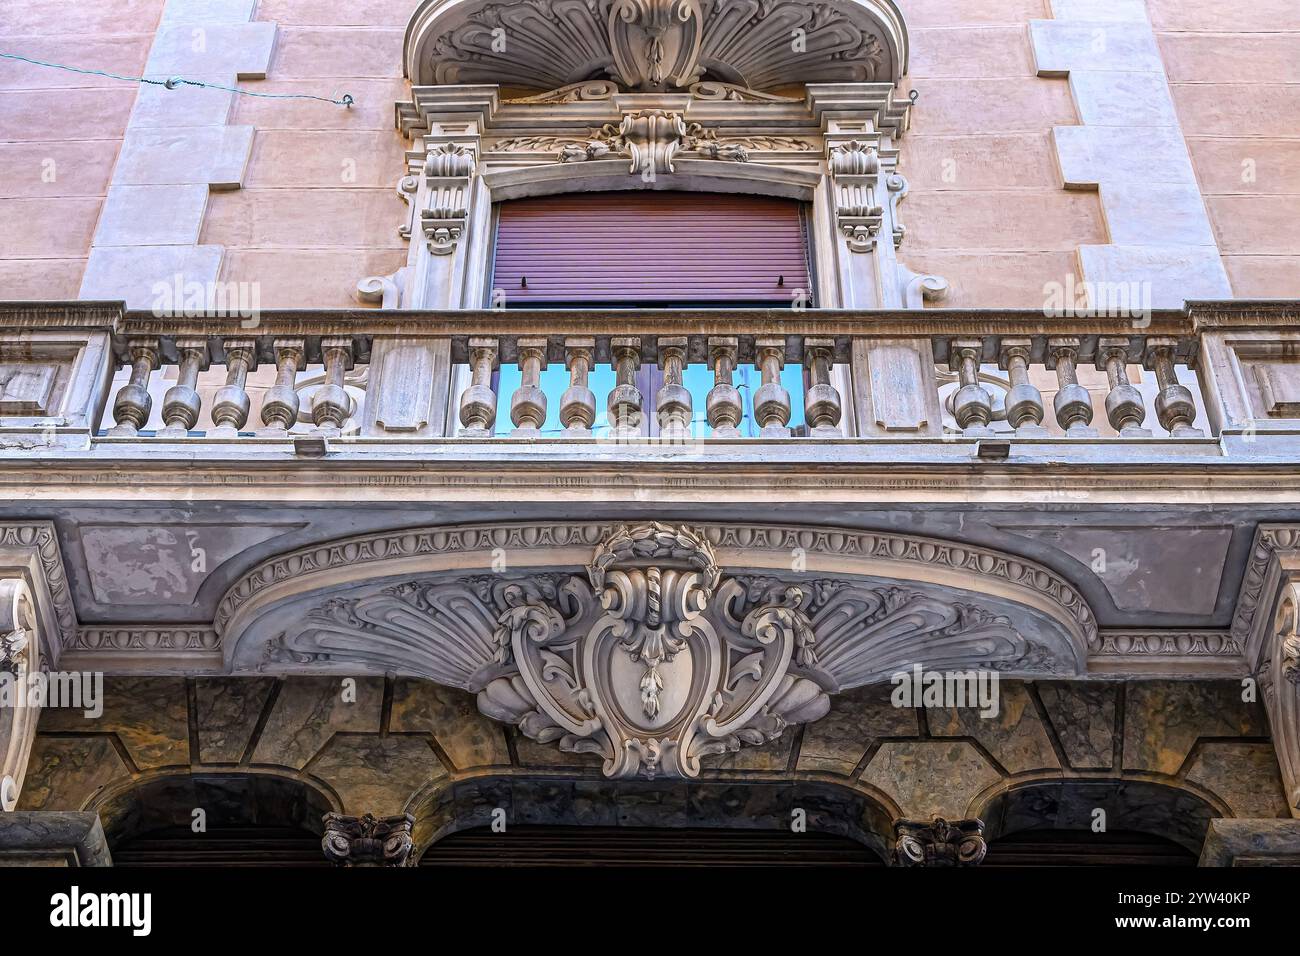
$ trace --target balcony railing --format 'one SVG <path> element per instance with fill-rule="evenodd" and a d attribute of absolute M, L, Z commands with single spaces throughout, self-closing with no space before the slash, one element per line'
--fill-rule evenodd
<path fill-rule="evenodd" d="M 1297 303 L 1206 303 L 1140 317 L 1053 316 L 1021 311 L 830 312 L 826 311 L 502 311 L 426 313 L 383 311 L 266 312 L 258 316 L 161 316 L 92 303 L 0 305 L 0 432 L 83 432 L 92 440 L 144 442 L 322 437 L 489 440 L 696 439 L 983 439 L 1103 442 L 1115 439 L 1203 440 L 1234 432 L 1291 434 L 1300 429 L 1300 334 Z M 741 393 L 738 369 L 752 369 Z"/>

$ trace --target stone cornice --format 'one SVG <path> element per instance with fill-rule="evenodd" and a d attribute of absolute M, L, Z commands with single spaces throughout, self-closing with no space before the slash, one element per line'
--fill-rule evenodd
<path fill-rule="evenodd" d="M 631 323 L 642 333 L 716 335 L 742 330 L 752 335 L 789 334 L 896 337 L 921 336 L 1041 335 L 1050 333 L 1052 320 L 1040 310 L 1005 309 L 847 310 L 811 309 L 795 312 L 787 309 L 693 310 L 461 310 L 281 309 L 261 311 L 256 329 L 247 328 L 247 316 L 235 313 L 188 316 L 126 310 L 121 302 L 65 301 L 0 301 L 0 331 L 89 329 L 113 331 L 120 335 L 164 335 L 319 336 L 343 334 L 366 335 L 459 335 L 469 326 L 482 335 L 533 335 L 626 334 Z M 1186 309 L 1154 310 L 1149 324 L 1136 329 L 1130 317 L 1071 315 L 1071 335 L 1179 336 L 1217 330 L 1300 326 L 1300 300 L 1188 302 Z"/>

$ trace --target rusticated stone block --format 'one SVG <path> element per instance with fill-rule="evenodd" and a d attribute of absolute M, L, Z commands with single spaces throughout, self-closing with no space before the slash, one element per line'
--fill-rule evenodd
<path fill-rule="evenodd" d="M 467 692 L 418 679 L 398 679 L 394 686 L 389 731 L 396 733 L 428 733 L 434 735 L 442 749 L 459 769 L 509 764 L 509 754 L 504 736 L 505 730 L 501 725 L 483 716 L 478 710 L 473 696 Z"/>
<path fill-rule="evenodd" d="M 196 682 L 197 716 L 196 720 L 200 763 L 234 763 L 240 760 L 248 748 L 259 717 L 275 683 L 273 678 L 199 678 Z"/>
<path fill-rule="evenodd" d="M 1266 736 L 1268 732 L 1262 712 L 1257 704 L 1242 702 L 1242 686 L 1236 682 L 1191 683 L 1168 681 L 1133 683 L 1126 689 L 1124 757 L 1124 770 L 1148 770 L 1171 775 L 1179 771 L 1198 739 L 1205 737 L 1239 737 Z"/>
<path fill-rule="evenodd" d="M 298 678 L 285 683 L 254 751 L 253 761 L 302 769 L 336 733 L 378 733 L 383 692 L 383 678 L 356 678 L 356 702 L 345 701 L 343 677 L 327 678 Z"/>

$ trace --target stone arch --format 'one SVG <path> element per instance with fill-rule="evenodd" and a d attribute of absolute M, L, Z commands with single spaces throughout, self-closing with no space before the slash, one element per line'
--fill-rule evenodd
<path fill-rule="evenodd" d="M 754 0 L 555 0 L 552 12 L 519 0 L 424 0 L 409 20 L 404 41 L 404 71 L 414 86 L 487 83 L 545 91 L 610 76 L 627 89 L 656 91 L 684 89 L 701 81 L 719 81 L 762 91 L 804 82 L 896 82 L 907 72 L 908 38 L 903 16 L 893 0 L 837 0 L 831 3 L 794 0 L 760 4 Z M 663 57 L 661 70 L 647 62 L 645 50 L 652 30 L 657 32 Z M 801 30 L 803 43 L 790 40 Z"/>
<path fill-rule="evenodd" d="M 234 827 L 279 832 L 298 831 L 303 849 L 309 851 L 312 840 L 320 841 L 323 814 L 339 809 L 337 798 L 302 778 L 271 772 L 242 770 L 236 771 L 178 772 L 166 771 L 116 784 L 95 797 L 85 808 L 99 813 L 110 848 L 115 850 L 150 834 L 164 833 L 173 835 L 191 830 L 194 809 L 203 809 L 207 834 L 195 835 L 196 846 L 209 834 L 219 834 Z"/>
<path fill-rule="evenodd" d="M 347 656 L 343 647 L 336 656 L 282 654 L 281 666 L 267 666 L 266 645 L 318 601 L 424 577 L 491 574 L 501 549 L 510 554 L 510 568 L 520 574 L 581 573 L 602 541 L 623 526 L 619 521 L 572 521 L 422 527 L 350 537 L 301 548 L 263 561 L 234 582 L 218 605 L 214 625 L 222 637 L 228 667 L 234 672 L 337 673 L 343 663 L 350 674 L 365 660 Z M 1003 609 L 1021 608 L 1023 626 L 1052 647 L 1059 672 L 1083 673 L 1090 640 L 1097 638 L 1096 618 L 1078 590 L 1058 574 L 1008 552 L 901 533 L 767 524 L 739 525 L 709 522 L 690 525 L 713 543 L 720 567 L 727 573 L 775 574 L 789 571 L 792 552 L 801 552 L 808 574 L 930 587 L 947 594 L 976 596 Z M 393 661 L 375 659 L 374 674 L 392 670 Z M 430 671 L 409 673 L 460 687 Z"/>
<path fill-rule="evenodd" d="M 770 525 L 632 525 L 579 522 L 429 528 L 360 536 L 300 550 L 253 568 L 224 598 L 216 618 L 232 672 L 385 674 L 420 677 L 475 693 L 479 711 L 561 751 L 601 753 L 606 777 L 698 777 L 703 757 L 773 741 L 789 728 L 826 715 L 831 695 L 919 668 L 968 673 L 995 670 L 1010 676 L 1081 674 L 1096 621 L 1076 590 L 1041 567 L 990 550 L 904 535 Z M 635 644 L 662 632 L 658 588 L 675 626 L 670 652 L 647 659 L 609 637 L 629 626 Z M 647 587 L 656 589 L 655 600 L 635 596 Z M 498 567 L 501 553 L 509 556 L 507 573 Z"/>
<path fill-rule="evenodd" d="M 614 781 L 575 776 L 489 775 L 443 783 L 413 800 L 408 810 L 415 817 L 414 840 L 420 856 L 448 835 L 493 824 L 493 810 L 504 809 L 507 829 L 512 825 L 789 830 L 794 810 L 803 810 L 808 831 L 847 837 L 867 847 L 884 861 L 891 859 L 892 821 L 899 813 L 883 794 L 869 794 L 860 788 L 844 784 L 804 779 L 772 780 Z"/>
<path fill-rule="evenodd" d="M 1208 795 L 1180 786 L 1146 780 L 1113 778 L 1049 779 L 1008 781 L 974 799 L 968 815 L 985 821 L 985 838 L 992 844 L 1000 837 L 1031 830 L 1089 830 L 1093 823 L 1093 810 L 1099 808 L 1105 811 L 1107 831 L 1133 831 L 1163 838 L 1199 855 L 1210 819 L 1233 816 L 1230 810 Z"/>

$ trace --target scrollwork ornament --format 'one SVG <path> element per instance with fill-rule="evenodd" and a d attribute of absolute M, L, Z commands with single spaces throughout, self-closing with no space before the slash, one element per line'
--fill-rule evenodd
<path fill-rule="evenodd" d="M 974 866 L 983 861 L 987 851 L 987 844 L 983 835 L 984 822 L 976 818 L 949 822 L 940 816 L 931 821 L 899 820 L 895 822 L 895 845 L 894 860 L 896 865 L 908 867 L 941 867 Z"/>
<path fill-rule="evenodd" d="M 872 585 L 860 579 L 724 575 L 713 542 L 720 539 L 691 526 L 646 522 L 605 527 L 584 542 L 591 549 L 585 575 L 559 571 L 528 575 L 483 574 L 455 579 L 415 580 L 325 602 L 275 644 L 276 660 L 327 670 L 361 662 L 386 672 L 413 673 L 475 693 L 481 713 L 516 726 L 525 736 L 568 752 L 598 755 L 608 778 L 695 778 L 706 758 L 772 742 L 789 728 L 825 716 L 833 692 L 883 680 L 918 661 L 933 669 L 975 667 L 1049 674 L 1061 665 L 1058 655 L 1018 634 L 1010 619 L 985 608 L 902 587 Z M 725 542 L 730 551 L 745 542 Z"/>

